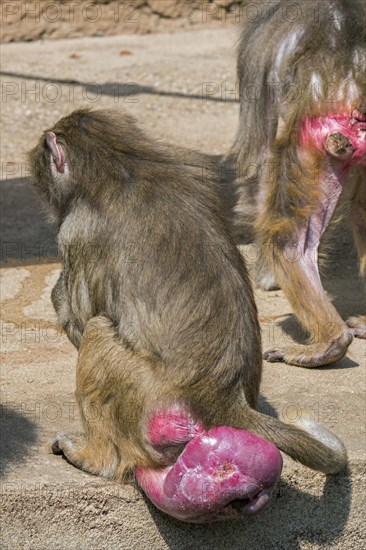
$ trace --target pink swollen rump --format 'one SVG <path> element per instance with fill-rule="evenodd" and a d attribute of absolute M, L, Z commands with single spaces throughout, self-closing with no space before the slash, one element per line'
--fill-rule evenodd
<path fill-rule="evenodd" d="M 263 439 L 244 430 L 221 426 L 205 431 L 200 422 L 195 422 L 190 414 L 176 408 L 168 412 L 156 414 L 150 423 L 151 444 L 164 454 L 163 448 L 184 442 L 187 443 L 175 462 L 157 470 L 142 468 L 138 468 L 136 472 L 138 483 L 156 507 L 178 519 L 193 522 L 205 522 L 257 513 L 268 503 L 274 488 L 280 477 L 282 466 L 282 456 L 275 446 Z M 160 439 L 157 430 L 159 424 L 161 428 Z M 162 417 L 166 422 L 162 423 Z"/>

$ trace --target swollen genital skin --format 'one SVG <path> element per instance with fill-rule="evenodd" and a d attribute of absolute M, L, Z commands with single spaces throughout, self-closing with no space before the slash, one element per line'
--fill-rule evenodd
<path fill-rule="evenodd" d="M 323 159 L 322 167 L 329 168 L 319 175 L 322 183 L 319 209 L 309 219 L 307 225 L 299 235 L 299 246 L 303 250 L 304 260 L 304 269 L 308 269 L 309 277 L 313 278 L 317 288 L 322 287 L 316 263 L 310 258 L 307 262 L 307 254 L 316 251 L 322 235 L 329 224 L 339 199 L 348 175 L 353 166 L 366 165 L 366 116 L 356 111 L 351 116 L 336 114 L 330 114 L 326 116 L 305 119 L 300 129 L 299 155 L 305 165 L 307 157 L 313 158 L 317 155 L 325 159 L 327 154 L 339 162 L 326 163 Z"/>
<path fill-rule="evenodd" d="M 201 423 L 177 408 L 166 411 L 158 411 L 148 424 L 148 433 L 152 446 L 164 455 L 177 445 L 184 444 L 184 449 L 175 461 L 167 457 L 167 467 L 157 470 L 137 467 L 136 476 L 138 482 L 153 503 L 161 510 L 177 518 L 192 522 L 201 522 L 218 520 L 256 513 L 263 509 L 270 500 L 273 490 L 280 478 L 282 467 L 282 457 L 276 447 L 265 440 L 245 431 L 228 427 L 218 427 L 205 431 Z"/>
<path fill-rule="evenodd" d="M 358 164 L 366 166 L 366 114 L 363 114 L 356 109 L 350 114 L 330 113 L 325 116 L 313 117 L 309 117 L 305 119 L 300 128 L 300 149 L 306 151 L 310 151 L 314 148 L 320 152 L 324 151 L 333 157 L 342 161 L 342 170 L 344 174 L 340 174 L 340 178 L 344 177 L 353 166 Z"/>

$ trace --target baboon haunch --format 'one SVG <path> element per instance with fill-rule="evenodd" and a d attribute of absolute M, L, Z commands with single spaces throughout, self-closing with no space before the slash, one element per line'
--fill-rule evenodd
<path fill-rule="evenodd" d="M 340 440 L 314 423 L 306 422 L 303 429 L 256 412 L 262 365 L 260 335 L 255 303 L 243 260 L 232 240 L 209 161 L 201 154 L 155 142 L 144 134 L 129 115 L 117 112 L 80 110 L 59 121 L 52 130 L 46 131 L 30 157 L 35 187 L 51 208 L 59 227 L 58 239 L 63 271 L 51 296 L 60 322 L 79 351 L 77 371 L 77 393 L 85 435 L 59 435 L 52 448 L 80 468 L 95 474 L 121 479 L 134 472 L 140 485 L 156 505 L 173 516 L 189 521 L 203 521 L 257 512 L 265 505 L 281 472 L 282 459 L 275 446 L 310 467 L 331 474 L 344 468 L 347 456 Z M 87 412 L 91 410 L 97 411 L 91 420 Z"/>
<path fill-rule="evenodd" d="M 344 323 L 323 290 L 318 270 L 318 249 L 320 240 L 332 217 L 344 187 L 354 186 L 350 220 L 360 259 L 360 273 L 366 276 L 366 5 L 364 0 L 331 0 L 322 3 L 317 0 L 295 3 L 285 0 L 277 0 L 261 7 L 258 15 L 245 25 L 239 47 L 238 68 L 241 108 L 239 129 L 232 153 L 237 162 L 239 177 L 238 202 L 236 210 L 236 225 L 241 226 L 250 208 L 254 214 L 254 227 L 262 255 L 258 263 L 257 280 L 260 287 L 268 290 L 280 283 L 296 314 L 310 334 L 309 346 L 299 345 L 267 351 L 264 357 L 270 361 L 284 361 L 291 364 L 308 367 L 327 364 L 343 357 L 354 336 L 366 338 L 366 318 L 361 316 Z"/>

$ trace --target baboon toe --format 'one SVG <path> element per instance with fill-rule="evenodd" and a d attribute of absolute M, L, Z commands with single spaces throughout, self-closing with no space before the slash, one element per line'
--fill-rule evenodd
<path fill-rule="evenodd" d="M 59 446 L 58 441 L 56 441 L 52 444 L 51 449 L 53 454 L 58 455 L 62 455 L 63 453 Z"/>
<path fill-rule="evenodd" d="M 285 352 L 282 350 L 267 350 L 267 351 L 263 353 L 263 357 L 266 361 L 271 362 L 284 362 L 285 360 Z"/>
<path fill-rule="evenodd" d="M 366 339 L 366 316 L 356 316 L 354 317 L 350 317 L 347 321 L 346 323 L 349 328 L 354 336 L 361 339 Z"/>
<path fill-rule="evenodd" d="M 63 451 L 61 445 L 61 439 L 62 439 L 64 435 L 63 433 L 58 433 L 60 434 L 57 434 L 55 441 L 52 443 L 51 448 L 53 454 L 58 455 L 62 455 L 63 453 Z"/>
<path fill-rule="evenodd" d="M 69 435 L 61 432 L 57 434 L 55 439 L 51 447 L 52 453 L 56 455 L 62 455 L 66 456 L 66 452 L 71 452 L 74 447 L 74 444 L 72 440 Z"/>

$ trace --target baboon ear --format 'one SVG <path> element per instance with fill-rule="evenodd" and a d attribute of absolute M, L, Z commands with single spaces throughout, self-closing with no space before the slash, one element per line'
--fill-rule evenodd
<path fill-rule="evenodd" d="M 64 175 L 66 162 L 66 157 L 65 152 L 61 144 L 57 142 L 56 134 L 52 132 L 47 132 L 46 137 L 46 142 L 50 152 L 57 172 Z"/>

